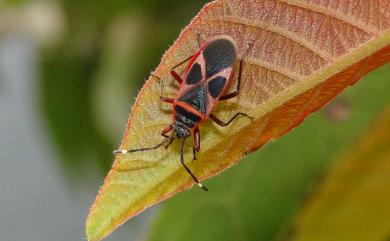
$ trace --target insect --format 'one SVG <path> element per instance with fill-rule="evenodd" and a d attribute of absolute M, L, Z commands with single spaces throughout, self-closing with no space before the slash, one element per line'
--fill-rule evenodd
<path fill-rule="evenodd" d="M 171 76 L 181 85 L 175 98 L 162 97 L 162 83 L 160 97 L 161 101 L 173 104 L 172 123 L 162 130 L 161 134 L 165 139 L 160 143 L 154 146 L 144 148 L 124 150 L 115 150 L 113 154 L 123 154 L 136 152 L 153 150 L 165 145 L 165 149 L 176 139 L 181 140 L 181 151 L 180 162 L 198 186 L 207 191 L 207 187 L 203 185 L 187 166 L 184 161 L 184 144 L 186 139 L 192 135 L 194 136 L 193 159 L 196 160 L 196 152 L 200 152 L 200 135 L 199 128 L 201 124 L 210 119 L 219 125 L 224 127 L 229 125 L 236 117 L 243 116 L 252 119 L 249 115 L 239 112 L 234 115 L 231 119 L 225 122 L 213 114 L 212 110 L 219 101 L 227 100 L 237 96 L 240 90 L 241 76 L 243 68 L 243 59 L 240 60 L 239 65 L 236 90 L 227 94 L 224 93 L 228 85 L 233 78 L 233 68 L 234 64 L 237 60 L 237 52 L 234 40 L 228 36 L 217 36 L 217 37 L 207 40 L 199 49 L 196 53 L 172 68 L 170 72 Z M 178 67 L 188 61 L 188 63 L 183 73 L 183 78 L 174 70 Z M 172 134 L 168 135 L 169 131 Z"/>

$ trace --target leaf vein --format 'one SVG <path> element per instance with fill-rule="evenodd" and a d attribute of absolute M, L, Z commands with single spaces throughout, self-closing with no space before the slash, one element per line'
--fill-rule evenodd
<path fill-rule="evenodd" d="M 245 60 L 245 61 L 247 64 L 256 65 L 264 68 L 268 70 L 284 76 L 291 79 L 295 82 L 296 82 L 303 78 L 303 76 L 291 72 L 286 69 L 285 69 L 280 66 L 274 66 L 270 64 L 255 58 L 251 58 L 247 57 Z"/>
<path fill-rule="evenodd" d="M 356 28 L 370 35 L 375 35 L 375 36 L 379 34 L 378 30 L 374 30 L 357 19 L 356 19 L 352 16 L 344 14 L 342 14 L 330 8 L 326 8 L 319 6 L 311 4 L 305 3 L 303 1 L 299 0 L 277 0 L 286 4 L 293 5 L 300 8 L 310 11 L 319 13 L 323 15 L 328 16 L 334 19 L 338 20 Z"/>
<path fill-rule="evenodd" d="M 264 22 L 257 20 L 255 21 L 242 18 L 234 17 L 226 17 L 222 18 L 211 19 L 207 21 L 218 21 L 227 22 L 258 28 L 270 32 L 280 35 L 305 48 L 312 52 L 316 55 L 322 59 L 327 62 L 331 62 L 333 58 L 331 54 L 318 48 L 310 42 L 302 38 L 290 31 L 280 28 L 275 25 L 270 25 Z"/>

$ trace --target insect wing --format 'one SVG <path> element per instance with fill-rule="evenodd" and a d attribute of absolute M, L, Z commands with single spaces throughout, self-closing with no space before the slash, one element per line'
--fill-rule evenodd
<path fill-rule="evenodd" d="M 184 80 L 180 87 L 176 97 L 177 101 L 186 102 L 203 114 L 208 115 L 212 112 L 213 107 L 224 92 L 230 79 L 232 71 L 232 67 L 236 59 L 236 49 L 233 41 L 228 38 L 220 37 L 206 42 L 198 51 L 190 61 L 184 73 Z"/>
<path fill-rule="evenodd" d="M 184 73 L 184 78 L 176 97 L 176 100 L 180 102 L 184 102 L 190 105 L 196 109 L 201 113 L 206 113 L 207 107 L 207 94 L 205 74 L 205 64 L 202 52 L 203 48 L 207 45 L 203 45 L 198 51 L 190 61 Z"/>
<path fill-rule="evenodd" d="M 202 52 L 206 66 L 206 78 L 209 78 L 227 68 L 232 67 L 236 59 L 236 49 L 234 44 L 232 40 L 225 38 L 218 38 L 211 42 L 206 46 Z"/>
<path fill-rule="evenodd" d="M 208 96 L 207 101 L 209 104 L 206 111 L 206 115 L 210 114 L 214 106 L 225 91 L 230 81 L 234 63 L 235 63 L 236 59 L 236 48 L 233 41 L 227 38 L 220 38 L 213 41 L 207 46 L 204 49 L 202 53 L 205 63 L 205 70 Z"/>

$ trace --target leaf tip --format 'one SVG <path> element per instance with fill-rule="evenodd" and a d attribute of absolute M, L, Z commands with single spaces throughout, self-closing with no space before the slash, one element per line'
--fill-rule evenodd
<path fill-rule="evenodd" d="M 99 241 L 103 239 L 106 235 L 102 232 L 101 228 L 98 227 L 97 222 L 94 221 L 93 215 L 91 215 L 91 210 L 87 218 L 85 229 L 85 233 L 86 237 L 85 240 L 90 241 Z"/>

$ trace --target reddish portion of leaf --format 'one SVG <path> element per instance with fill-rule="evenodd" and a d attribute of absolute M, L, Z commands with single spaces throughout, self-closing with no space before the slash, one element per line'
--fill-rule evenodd
<path fill-rule="evenodd" d="M 265 128 L 258 140 L 252 147 L 252 151 L 255 151 L 269 140 L 280 136 L 284 134 L 301 123 L 307 115 L 318 110 L 335 97 L 347 87 L 354 84 L 366 74 L 372 70 L 382 65 L 390 60 L 390 46 L 388 45 L 374 54 L 366 58 L 351 66 L 320 84 L 289 101 L 274 110 L 270 113 L 266 115 L 269 124 Z"/>
<path fill-rule="evenodd" d="M 317 1 L 291 0 L 218 0 L 206 6 L 182 33 L 179 38 L 164 56 L 155 73 L 168 82 L 172 80 L 169 74 L 170 68 L 193 54 L 199 46 L 198 35 L 202 41 L 221 34 L 229 35 L 236 41 L 239 55 L 245 62 L 242 77 L 242 88 L 239 96 L 235 100 L 219 103 L 215 112 L 221 119 L 228 119 L 238 110 L 256 117 L 252 123 L 242 117 L 227 128 L 220 128 L 207 121 L 201 128 L 201 151 L 196 162 L 187 162 L 193 172 L 202 180 L 222 171 L 236 163 L 243 155 L 260 147 L 269 140 L 280 136 L 299 124 L 307 115 L 321 107 L 348 86 L 354 83 L 369 71 L 390 60 L 390 15 L 387 10 L 390 4 L 387 0 L 356 1 L 350 0 Z M 161 201 L 193 185 L 193 181 L 178 162 L 178 146 L 175 142 L 168 151 L 162 150 L 118 156 L 90 212 L 87 222 L 87 235 L 90 240 L 99 240 L 110 233 L 114 228 L 151 205 Z M 156 79 L 151 77 L 145 84 L 138 97 L 133 109 L 121 148 L 125 149 L 152 146 L 161 141 L 160 130 L 171 121 L 171 115 L 166 111 L 169 107 L 159 101 L 159 84 Z M 191 141 L 188 141 L 185 158 L 191 159 Z M 166 90 L 164 95 L 174 94 L 176 89 L 165 84 Z"/>

